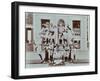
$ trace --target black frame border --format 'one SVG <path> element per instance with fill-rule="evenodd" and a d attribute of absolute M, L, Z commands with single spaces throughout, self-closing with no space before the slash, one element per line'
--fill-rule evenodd
<path fill-rule="evenodd" d="M 97 56 L 98 52 L 98 34 L 97 30 L 98 32 L 98 26 L 97 28 L 98 24 L 98 7 L 94 6 L 88 6 L 74 5 L 58 4 L 41 3 L 21 2 L 14 1 L 16 2 L 12 2 L 11 5 L 11 78 L 16 79 L 21 79 L 34 78 L 38 78 L 49 77 L 68 76 L 78 75 L 82 75 L 97 74 L 98 72 L 98 54 Z M 95 10 L 95 71 L 84 72 L 68 73 L 51 74 L 35 75 L 29 75 L 23 76 L 19 76 L 19 48 L 18 50 L 19 44 L 19 7 L 20 5 L 29 6 L 37 6 L 50 7 L 65 8 L 81 9 L 84 9 Z"/>

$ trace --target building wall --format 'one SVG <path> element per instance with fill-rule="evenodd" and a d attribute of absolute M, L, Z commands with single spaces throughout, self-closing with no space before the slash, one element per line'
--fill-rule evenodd
<path fill-rule="evenodd" d="M 34 38 L 36 43 L 40 44 L 41 42 L 39 34 L 41 29 L 41 19 L 50 19 L 50 23 L 52 23 L 57 26 L 57 23 L 59 19 L 64 19 L 66 26 L 69 25 L 72 30 L 72 21 L 75 20 L 80 20 L 81 35 L 79 36 L 74 36 L 75 39 L 80 39 L 81 40 L 80 45 L 80 49 L 78 50 L 88 50 L 87 45 L 87 31 L 90 31 L 88 30 L 87 29 L 87 25 L 89 30 L 89 23 L 88 25 L 89 21 L 89 16 L 83 15 L 72 15 L 60 14 L 54 15 L 56 14 L 42 13 L 33 13 L 33 22 L 34 36 L 35 34 Z M 88 21 L 87 19 L 88 17 Z"/>

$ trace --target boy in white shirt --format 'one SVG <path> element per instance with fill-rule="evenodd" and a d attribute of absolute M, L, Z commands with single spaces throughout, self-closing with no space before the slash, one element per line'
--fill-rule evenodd
<path fill-rule="evenodd" d="M 48 44 L 48 40 L 49 30 L 49 22 L 45 22 L 47 23 L 43 24 L 43 26 L 40 32 L 40 35 L 42 39 L 43 43 Z M 45 42 L 44 43 L 44 41 L 45 41 Z"/>
<path fill-rule="evenodd" d="M 76 59 L 76 55 L 75 55 L 76 53 L 76 49 L 74 45 L 74 43 L 73 43 L 71 44 L 70 44 L 69 48 L 70 46 L 70 48 L 69 61 L 74 63 Z"/>

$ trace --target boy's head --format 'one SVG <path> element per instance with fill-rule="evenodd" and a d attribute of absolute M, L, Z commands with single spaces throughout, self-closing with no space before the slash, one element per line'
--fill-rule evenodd
<path fill-rule="evenodd" d="M 65 27 L 65 23 L 63 19 L 59 19 L 58 24 L 59 27 L 63 26 L 64 27 Z"/>

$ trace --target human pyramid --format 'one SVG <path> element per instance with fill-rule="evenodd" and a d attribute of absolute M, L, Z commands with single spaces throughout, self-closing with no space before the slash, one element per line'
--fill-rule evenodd
<path fill-rule="evenodd" d="M 42 24 L 43 26 L 40 32 L 40 36 L 42 40 L 41 39 L 42 43 L 40 44 L 44 47 L 41 49 L 43 49 L 45 54 L 45 58 L 43 59 L 41 54 L 39 54 L 40 57 L 42 61 L 40 62 L 42 63 L 47 62 L 52 65 L 56 65 L 58 64 L 62 65 L 60 64 L 65 64 L 65 62 L 73 62 L 71 63 L 75 62 L 75 53 L 76 49 L 74 43 L 74 37 L 73 39 L 74 34 L 72 30 L 69 26 L 70 25 L 65 26 L 65 23 L 63 19 L 59 19 L 57 26 L 52 24 L 52 23 L 47 22 L 44 24 Z"/>

